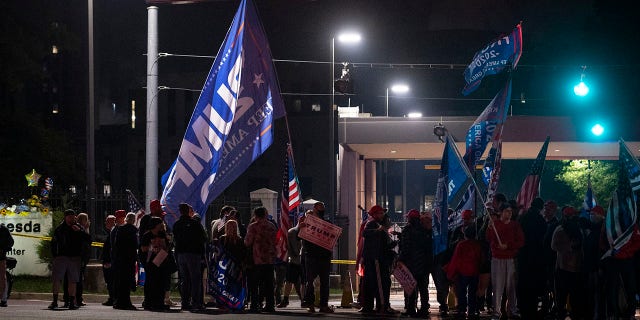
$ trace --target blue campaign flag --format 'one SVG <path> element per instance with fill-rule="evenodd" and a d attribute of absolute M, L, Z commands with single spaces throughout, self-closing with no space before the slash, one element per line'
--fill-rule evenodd
<path fill-rule="evenodd" d="M 510 34 L 501 37 L 487 45 L 486 47 L 476 53 L 470 65 L 465 69 L 464 74 L 465 82 L 467 83 L 462 92 L 465 96 L 476 90 L 485 76 L 497 74 L 503 71 L 506 67 L 511 66 L 512 70 L 516 67 L 522 52 L 522 33 L 521 26 L 519 23 Z"/>
<path fill-rule="evenodd" d="M 464 197 L 470 190 L 472 195 L 475 189 L 469 189 L 469 185 L 473 185 L 473 180 L 468 169 L 467 171 L 455 144 L 451 136 L 447 136 L 448 143 L 445 147 L 445 151 L 447 152 L 448 166 L 447 190 L 448 194 L 447 200 L 449 204 L 456 205 L 462 201 Z M 471 196 L 467 196 L 468 199 Z"/>
<path fill-rule="evenodd" d="M 489 142 L 491 142 L 498 125 L 503 123 L 506 119 L 508 107 L 510 103 L 511 97 L 512 82 L 509 77 L 504 87 L 494 98 L 470 127 L 467 133 L 466 140 L 466 149 L 463 159 L 469 170 L 473 170 L 476 164 L 480 159 L 486 148 Z"/>
<path fill-rule="evenodd" d="M 437 190 L 435 195 L 432 225 L 433 239 L 433 246 L 434 256 L 446 250 L 448 245 L 448 198 L 447 194 L 448 168 L 448 152 L 450 140 L 447 138 L 441 162 L 440 170 L 437 182 Z"/>
<path fill-rule="evenodd" d="M 170 228 L 178 217 L 178 205 L 183 202 L 190 204 L 201 216 L 204 224 L 208 205 L 220 194 L 258 157 L 271 145 L 273 138 L 272 120 L 284 116 L 285 112 L 269 47 L 265 34 L 252 1 L 242 0 L 230 28 L 207 77 L 184 136 L 177 159 L 162 178 L 163 190 L 161 201 L 167 213 L 165 220 Z"/>
<path fill-rule="evenodd" d="M 449 203 L 455 203 L 459 202 L 473 181 L 470 176 L 469 172 L 464 166 L 453 140 L 449 134 L 446 138 L 438 181 L 434 207 L 433 224 L 434 254 L 437 254 L 447 249 L 448 235 L 448 211 Z"/>
<path fill-rule="evenodd" d="M 500 124 L 493 138 L 492 145 L 484 164 L 482 173 L 484 182 L 487 187 L 487 202 L 493 203 L 493 199 L 497 189 L 501 171 L 502 136 L 502 132 L 505 124 Z"/>

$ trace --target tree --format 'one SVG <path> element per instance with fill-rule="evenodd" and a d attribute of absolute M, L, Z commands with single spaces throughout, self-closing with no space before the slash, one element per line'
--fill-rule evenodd
<path fill-rule="evenodd" d="M 574 202 L 572 200 L 572 205 L 578 207 L 582 206 L 588 183 L 590 173 L 593 193 L 599 205 L 606 207 L 611 199 L 611 195 L 617 184 L 617 161 L 581 160 L 561 161 L 563 165 L 562 170 L 555 176 L 555 180 L 563 183 L 569 186 L 573 191 L 575 195 Z"/>

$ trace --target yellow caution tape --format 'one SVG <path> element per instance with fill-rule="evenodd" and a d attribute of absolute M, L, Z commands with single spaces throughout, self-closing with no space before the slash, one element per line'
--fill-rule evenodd
<path fill-rule="evenodd" d="M 32 238 L 47 241 L 51 241 L 52 238 L 48 236 L 37 236 L 22 234 L 18 234 L 12 233 L 12 236 L 17 236 L 21 237 Z M 103 247 L 104 245 L 104 243 L 100 242 L 93 242 L 92 241 L 91 246 L 96 247 Z"/>
<path fill-rule="evenodd" d="M 355 260 L 331 260 L 331 263 L 334 264 L 341 264 L 354 265 L 356 264 Z"/>

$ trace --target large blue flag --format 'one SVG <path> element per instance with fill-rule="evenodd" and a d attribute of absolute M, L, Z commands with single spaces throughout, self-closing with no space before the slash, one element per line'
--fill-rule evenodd
<path fill-rule="evenodd" d="M 269 47 L 265 34 L 252 1 L 242 0 L 230 28 L 208 75 L 186 131 L 177 159 L 162 179 L 164 188 L 161 200 L 168 214 L 164 217 L 171 228 L 178 215 L 177 210 L 179 204 L 183 202 L 190 204 L 201 216 L 204 224 L 208 205 L 220 194 L 258 157 L 271 145 L 273 138 L 272 120 L 282 116 L 285 112 Z"/>
<path fill-rule="evenodd" d="M 448 235 L 448 208 L 450 203 L 460 203 L 465 192 L 473 182 L 472 178 L 462 162 L 454 142 L 451 136 L 447 135 L 437 185 L 437 190 L 435 200 L 433 222 L 434 255 L 447 249 Z"/>
<path fill-rule="evenodd" d="M 471 63 L 464 71 L 464 77 L 467 84 L 462 92 L 465 96 L 477 89 L 481 81 L 485 76 L 497 74 L 503 71 L 507 66 L 511 65 L 512 70 L 516 67 L 522 52 L 522 33 L 521 26 L 519 23 L 510 34 L 501 37 L 487 45 L 486 47 L 476 53 Z"/>
<path fill-rule="evenodd" d="M 506 119 L 508 108 L 510 104 L 512 84 L 511 78 L 509 78 L 504 87 L 494 98 L 470 127 L 466 137 L 466 147 L 465 154 L 463 158 L 469 170 L 473 170 L 476 164 L 480 159 L 486 148 L 489 142 L 491 142 L 498 125 L 503 123 Z"/>

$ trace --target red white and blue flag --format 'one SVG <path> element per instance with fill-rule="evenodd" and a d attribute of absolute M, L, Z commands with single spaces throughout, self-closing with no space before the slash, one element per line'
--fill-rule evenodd
<path fill-rule="evenodd" d="M 602 257 L 605 258 L 613 255 L 629 242 L 635 232 L 637 232 L 637 207 L 636 202 L 637 198 L 635 194 L 634 186 L 639 186 L 640 166 L 638 159 L 633 156 L 622 139 L 620 139 L 619 163 L 618 184 L 608 208 L 608 213 L 605 218 L 605 229 L 607 238 L 610 248 Z"/>
<path fill-rule="evenodd" d="M 170 228 L 178 217 L 178 205 L 184 202 L 189 204 L 201 215 L 203 225 L 207 220 L 205 215 L 209 204 L 216 198 L 270 146 L 273 140 L 273 120 L 285 115 L 285 108 L 281 96 L 272 57 L 266 36 L 252 1 L 242 0 L 230 28 L 207 77 L 187 128 L 176 160 L 162 178 L 163 190 L 161 200 L 166 212 L 165 221 Z"/>
<path fill-rule="evenodd" d="M 286 164 L 283 176 L 283 188 L 281 200 L 281 208 L 279 226 L 276 236 L 276 256 L 282 261 L 286 261 L 287 253 L 287 237 L 288 231 L 292 226 L 291 214 L 301 203 L 297 177 L 295 173 L 295 169 L 293 159 L 293 152 L 289 143 L 287 146 L 287 151 Z"/>
<path fill-rule="evenodd" d="M 538 197 L 541 175 L 542 174 L 550 137 L 548 135 L 539 153 L 532 166 L 531 171 L 524 181 L 517 197 L 517 205 L 526 211 L 530 206 L 534 198 Z"/>

